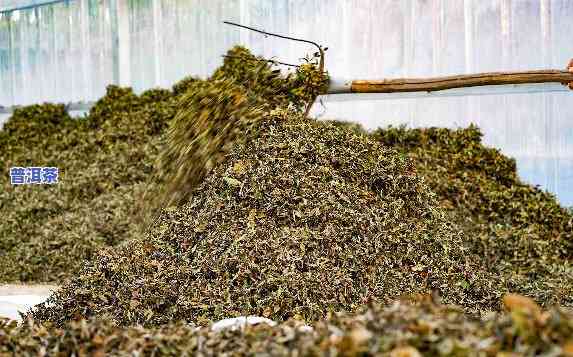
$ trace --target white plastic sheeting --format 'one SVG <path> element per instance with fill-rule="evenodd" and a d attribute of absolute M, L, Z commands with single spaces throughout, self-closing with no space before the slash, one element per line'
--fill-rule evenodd
<path fill-rule="evenodd" d="M 206 76 L 221 63 L 221 56 L 232 44 L 241 43 L 257 54 L 295 63 L 313 48 L 304 44 L 269 37 L 221 24 L 224 19 L 275 32 L 313 40 L 329 47 L 326 63 L 330 73 L 343 78 L 421 77 L 489 71 L 563 68 L 573 55 L 573 1 L 567 0 L 71 0 L 67 2 L 21 11 L 3 12 L 0 19 L 0 104 L 5 106 L 46 101 L 72 102 L 93 100 L 103 95 L 106 84 L 115 83 L 132 86 L 138 92 L 156 86 L 167 87 L 188 74 Z M 376 100 L 385 96 L 362 97 L 360 101 L 348 101 L 332 96 L 323 98 L 324 106 L 317 104 L 313 113 L 322 117 L 356 120 L 369 127 L 403 124 L 414 126 L 465 126 L 476 122 L 485 133 L 485 142 L 516 158 L 521 176 L 528 181 L 557 194 L 563 205 L 573 204 L 573 92 L 522 94 L 419 99 Z"/>
<path fill-rule="evenodd" d="M 98 5 L 101 1 L 78 1 L 58 3 L 19 11 L 3 12 L 0 16 L 0 105 L 5 106 L 27 104 L 46 101 L 73 102 L 98 98 L 103 94 L 106 84 L 117 83 L 117 71 L 114 71 L 118 44 L 115 17 L 117 13 L 111 9 L 109 5 Z"/>
<path fill-rule="evenodd" d="M 277 323 L 267 318 L 256 316 L 240 316 L 240 317 L 224 319 L 216 322 L 210 327 L 214 331 L 220 331 L 229 329 L 232 330 L 240 330 L 244 328 L 249 325 L 257 325 L 262 323 L 266 324 L 270 326 L 275 326 Z"/>
<path fill-rule="evenodd" d="M 55 291 L 59 287 L 51 285 L 0 285 L 0 318 L 6 318 L 20 320 L 20 313 L 26 313 L 29 309 L 38 304 L 45 302 L 51 293 Z"/>
<path fill-rule="evenodd" d="M 0 296 L 0 318 L 6 318 L 16 320 L 20 320 L 20 313 L 25 313 L 34 306 L 44 302 L 47 300 L 48 296 L 36 295 L 11 295 L 9 296 Z"/>

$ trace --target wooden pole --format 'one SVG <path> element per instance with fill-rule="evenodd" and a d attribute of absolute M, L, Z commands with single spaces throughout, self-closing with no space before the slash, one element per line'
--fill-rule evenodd
<path fill-rule="evenodd" d="M 542 83 L 566 83 L 573 82 L 573 73 L 566 71 L 557 71 L 549 70 L 547 71 L 511 72 L 486 73 L 423 79 L 399 79 L 375 81 L 361 80 L 352 81 L 351 91 L 355 93 L 382 93 L 405 92 L 425 91 L 429 92 L 456 88 L 495 85 L 523 84 Z"/>
<path fill-rule="evenodd" d="M 466 87 L 501 85 L 548 83 L 560 83 L 566 85 L 573 82 L 573 70 L 544 70 L 517 72 L 503 72 L 483 73 L 442 77 L 409 79 L 405 78 L 397 79 L 371 80 L 353 80 L 349 81 L 337 80 L 331 81 L 327 94 L 358 93 L 388 93 L 411 92 L 431 92 Z"/>
<path fill-rule="evenodd" d="M 572 57 L 567 66 L 567 70 L 572 73 L 573 73 L 573 59 Z M 573 81 L 572 81 L 570 82 L 569 83 L 569 89 L 573 90 Z"/>

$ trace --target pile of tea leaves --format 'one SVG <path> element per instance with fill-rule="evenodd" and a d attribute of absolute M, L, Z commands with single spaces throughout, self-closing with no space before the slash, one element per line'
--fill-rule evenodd
<path fill-rule="evenodd" d="M 270 116 L 255 126 L 257 134 L 245 143 L 233 147 L 222 164 L 217 166 L 193 192 L 188 203 L 181 208 L 164 211 L 146 239 L 100 253 L 74 278 L 33 314 L 36 319 L 60 323 L 78 316 L 85 317 L 111 315 L 117 323 L 124 325 L 134 324 L 157 325 L 173 320 L 198 321 L 253 314 L 283 320 L 297 315 L 309 322 L 321 318 L 330 310 L 352 310 L 365 301 L 393 299 L 405 294 L 438 290 L 447 302 L 456 302 L 470 309 L 495 308 L 502 290 L 495 277 L 484 274 L 463 250 L 461 237 L 445 218 L 429 189 L 416 174 L 410 160 L 364 136 L 289 112 Z"/>
<path fill-rule="evenodd" d="M 206 81 L 196 81 L 186 91 L 179 102 L 180 110 L 169 125 L 165 147 L 157 163 L 153 183 L 146 193 L 144 200 L 152 217 L 161 209 L 171 206 L 178 206 L 187 201 L 193 190 L 215 166 L 225 160 L 225 156 L 235 144 L 243 143 L 249 136 L 252 126 L 267 114 L 279 108 L 296 112 L 300 112 L 314 102 L 317 95 L 324 90 L 328 82 L 328 75 L 319 71 L 317 59 L 308 59 L 293 73 L 289 73 L 285 76 L 279 69 L 273 69 L 268 62 L 254 56 L 245 47 L 237 46 L 229 51 L 222 66 Z"/>
<path fill-rule="evenodd" d="M 511 294 L 502 301 L 511 313 L 477 321 L 466 313 L 478 312 L 483 317 L 502 308 L 501 296 L 518 290 L 545 304 L 571 304 L 571 216 L 551 196 L 518 181 L 513 161 L 481 144 L 481 134 L 474 128 L 459 131 L 388 128 L 368 135 L 357 126 L 306 118 L 305 109 L 325 84 L 326 77 L 311 61 L 287 77 L 238 46 L 209 80 L 184 80 L 170 92 L 158 90 L 139 97 L 113 86 L 85 120 L 71 120 L 59 106 L 26 107 L 18 116 L 42 117 L 33 109 L 48 108 L 54 112 L 36 123 L 50 138 L 90 139 L 90 144 L 45 142 L 33 129 L 11 131 L 17 135 L 0 137 L 3 166 L 32 166 L 60 166 L 66 185 L 10 188 L 7 207 L 10 229 L 42 233 L 25 239 L 29 247 L 16 248 L 18 237 L 1 230 L 0 243 L 9 247 L 7 257 L 30 258 L 35 246 L 40 259 L 54 253 L 53 260 L 39 263 L 68 278 L 68 260 L 87 258 L 78 272 L 45 302 L 26 315 L 33 320 L 21 327 L 0 323 L 0 349 L 32 354 L 37 350 L 128 355 L 138 351 L 176 355 L 187 353 L 221 354 L 322 355 L 392 354 L 493 355 L 502 351 L 528 354 L 561 353 L 572 349 L 572 316 L 556 308 L 544 313 L 532 300 Z M 206 328 L 213 320 L 246 315 L 265 316 L 281 323 L 277 326 L 215 333 Z M 399 297 L 431 293 L 457 309 L 429 302 L 389 304 Z M 34 195 L 47 207 L 13 210 L 27 202 L 15 193 Z M 66 238 L 61 251 L 46 248 L 59 232 Z M 18 135 L 31 143 L 39 139 L 46 151 L 18 145 Z M 21 279 L 24 266 L 11 270 L 0 263 L 0 268 Z M 142 211 L 150 230 L 139 234 Z M 314 332 L 297 329 L 302 322 L 314 325 Z M 107 242 L 96 240 L 107 226 Z M 7 124 L 9 132 L 19 123 L 14 118 Z M 35 278 L 45 273 L 33 266 Z M 88 173 L 76 181 L 74 172 Z M 42 215 L 51 225 L 35 219 Z"/>
<path fill-rule="evenodd" d="M 453 130 L 442 128 L 410 129 L 403 127 L 392 127 L 375 131 L 372 136 L 385 145 L 389 146 L 412 158 L 419 173 L 438 196 L 442 207 L 448 211 L 452 220 L 462 228 L 467 245 L 474 254 L 483 257 L 483 266 L 488 267 L 492 273 L 507 277 L 508 289 L 533 297 L 539 302 L 546 304 L 558 303 L 573 306 L 573 216 L 570 211 L 560 206 L 554 196 L 538 188 L 524 183 L 518 178 L 515 160 L 506 157 L 498 150 L 484 146 L 481 141 L 483 135 L 477 127 L 471 126 L 464 129 Z"/>
<path fill-rule="evenodd" d="M 387 306 L 373 304 L 363 307 L 356 314 L 342 313 L 331 314 L 328 319 L 319 322 L 310 330 L 297 320 L 290 320 L 272 327 L 265 324 L 247 326 L 242 329 L 214 331 L 208 327 L 199 328 L 179 322 L 147 329 L 140 326 L 119 328 L 109 319 L 71 321 L 64 329 L 29 321 L 18 327 L 16 323 L 0 322 L 0 354 L 38 356 L 46 353 L 54 355 L 107 355 L 114 356 L 157 355 L 178 356 L 182 355 L 285 356 L 423 356 L 502 356 L 509 355 L 532 356 L 573 356 L 573 313 L 555 308 L 545 311 L 530 300 L 521 296 L 509 295 L 503 299 L 507 314 L 491 314 L 481 320 L 470 317 L 459 308 L 439 304 L 424 298 L 413 301 L 397 301 Z"/>
<path fill-rule="evenodd" d="M 280 78 L 280 73 L 257 59 L 241 46 L 231 49 L 223 67 L 213 75 L 211 81 L 198 81 L 190 76 L 175 84 L 171 91 L 158 89 L 148 91 L 138 96 L 131 89 L 108 86 L 106 95 L 98 101 L 85 118 L 71 118 L 63 105 L 48 104 L 27 106 L 16 110 L 0 132 L 0 215 L 4 218 L 0 222 L 0 282 L 61 282 L 76 273 L 84 260 L 90 259 L 98 249 L 141 236 L 141 224 L 156 208 L 175 201 L 185 188 L 198 181 L 221 157 L 226 148 L 214 140 L 208 146 L 204 136 L 233 139 L 244 127 L 223 122 L 223 126 L 205 129 L 196 123 L 196 132 L 171 137 L 170 147 L 180 149 L 185 144 L 193 153 L 190 158 L 185 156 L 177 160 L 172 151 L 164 151 L 161 160 L 157 161 L 166 127 L 181 107 L 189 107 L 187 92 L 206 94 L 200 98 L 203 114 L 224 116 L 229 113 L 210 113 L 210 108 L 225 108 L 225 103 L 215 104 L 216 100 L 235 100 L 242 110 L 256 113 L 258 109 L 252 95 L 239 93 L 232 82 L 246 83 L 259 91 L 267 102 L 306 105 L 325 83 L 325 76 L 315 76 L 313 63 L 309 61 L 287 79 Z M 11 167 L 42 167 L 46 166 L 59 168 L 59 183 L 55 185 L 11 185 L 9 171 Z M 228 97 L 215 99 L 207 89 L 211 82 L 224 82 L 223 70 L 233 74 L 234 81 L 226 80 Z M 194 166 L 190 173 L 184 171 L 186 159 L 190 159 Z M 180 185 L 180 172 L 192 179 Z M 196 133 L 200 141 L 186 141 Z M 261 106 L 269 106 L 258 99 Z M 182 144 L 178 147 L 174 144 L 177 140 Z M 239 66 L 245 70 L 235 71 Z"/>
<path fill-rule="evenodd" d="M 159 167 L 167 172 L 158 182 L 176 183 L 164 198 L 186 203 L 181 206 L 168 205 L 154 222 L 146 238 L 102 252 L 88 263 L 81 272 L 32 314 L 37 320 L 62 324 L 77 317 L 110 316 L 120 325 L 160 325 L 177 319 L 199 323 L 239 315 L 260 315 L 280 321 L 296 316 L 307 321 L 319 320 L 330 311 L 353 310 L 368 300 L 388 301 L 405 294 L 437 291 L 446 302 L 459 304 L 472 311 L 497 308 L 500 296 L 505 292 L 502 281 L 484 272 L 465 251 L 459 232 L 448 221 L 431 191 L 422 181 L 409 159 L 352 130 L 307 118 L 288 96 L 297 91 L 285 90 L 285 100 L 268 88 L 291 88 L 289 80 L 273 74 L 267 63 L 253 61 L 261 75 L 249 80 L 251 68 L 227 61 L 211 80 L 194 82 L 183 97 L 185 105 L 170 124 Z"/>
<path fill-rule="evenodd" d="M 144 189 L 159 151 L 159 137 L 167 123 L 176 112 L 178 97 L 175 92 L 164 90 L 151 90 L 138 96 L 129 89 L 109 86 L 105 96 L 97 102 L 85 118 L 71 118 L 63 105 L 48 104 L 27 106 L 16 110 L 0 132 L 0 257 L 0 282 L 61 282 L 78 271 L 83 260 L 91 258 L 100 247 L 113 246 L 138 236 L 135 206 L 139 192 Z M 59 169 L 58 183 L 53 185 L 11 185 L 9 171 L 11 167 L 55 167 Z M 179 90 L 188 86 L 192 79 L 188 79 L 178 84 Z"/>

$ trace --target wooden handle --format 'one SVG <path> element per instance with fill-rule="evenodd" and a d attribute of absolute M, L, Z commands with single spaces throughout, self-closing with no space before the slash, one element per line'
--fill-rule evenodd
<path fill-rule="evenodd" d="M 540 70 L 536 71 L 514 72 L 503 72 L 483 73 L 430 78 L 406 79 L 364 80 L 355 80 L 351 82 L 350 89 L 350 93 L 383 93 L 414 92 L 423 91 L 428 92 L 467 87 L 498 85 L 525 84 L 544 83 L 558 83 L 567 84 L 573 82 L 573 73 L 565 70 Z"/>
<path fill-rule="evenodd" d="M 573 57 L 569 62 L 567 68 L 567 70 L 571 73 L 573 73 Z M 568 84 L 569 89 L 573 90 L 573 81 L 570 81 Z"/>

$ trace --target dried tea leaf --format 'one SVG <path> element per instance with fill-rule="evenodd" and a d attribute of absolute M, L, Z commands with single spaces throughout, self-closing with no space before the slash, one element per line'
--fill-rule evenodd
<path fill-rule="evenodd" d="M 451 356 L 548 355 L 569 355 L 571 351 L 573 331 L 573 315 L 557 308 L 541 312 L 549 317 L 545 325 L 534 325 L 526 337 L 509 315 L 499 314 L 486 320 L 473 318 L 454 306 L 438 305 L 430 301 L 420 302 L 399 301 L 385 306 L 374 304 L 362 307 L 357 313 L 337 313 L 324 320 L 318 322 L 311 328 L 300 321 L 291 320 L 277 324 L 259 324 L 237 329 L 225 329 L 214 332 L 211 326 L 199 327 L 181 322 L 170 322 L 160 327 L 146 328 L 140 326 L 119 327 L 107 318 L 88 320 L 73 321 L 60 328 L 29 321 L 21 325 L 0 320 L 0 355 L 41 355 L 47 351 L 56 355 L 81 355 L 88 352 L 115 356 L 142 355 L 222 355 L 245 356 L 261 355 L 280 356 L 437 356 L 444 355 Z M 429 328 L 413 329 L 422 321 Z"/>
<path fill-rule="evenodd" d="M 573 217 L 570 210 L 560 206 L 554 196 L 519 180 L 515 160 L 505 156 L 498 150 L 484 146 L 481 141 L 482 133 L 473 125 L 465 129 L 452 130 L 441 128 L 409 129 L 404 127 L 379 129 L 371 134 L 380 142 L 396 149 L 414 160 L 417 171 L 437 195 L 450 217 L 464 232 L 464 241 L 470 253 L 482 260 L 482 265 L 495 274 L 501 275 L 509 291 L 530 296 L 543 305 L 560 304 L 573 307 Z"/>
<path fill-rule="evenodd" d="M 84 260 L 92 258 L 99 249 L 116 245 L 139 236 L 137 199 L 149 177 L 160 146 L 160 134 L 177 109 L 174 95 L 164 90 L 150 90 L 137 97 L 130 89 L 109 86 L 105 96 L 99 100 L 85 118 L 70 118 L 63 105 L 48 104 L 27 106 L 16 110 L 0 132 L 0 265 L 0 282 L 61 282 L 78 272 Z M 58 185 L 41 185 L 11 186 L 8 173 L 11 166 L 50 166 L 59 168 L 60 177 Z"/>
<path fill-rule="evenodd" d="M 494 274 L 490 275 L 466 256 L 461 237 L 438 206 L 434 195 L 419 177 L 412 173 L 412 163 L 401 155 L 378 144 L 366 136 L 292 112 L 289 119 L 266 117 L 253 126 L 258 134 L 231 148 L 224 160 L 212 170 L 192 193 L 187 203 L 178 209 L 163 212 L 142 243 L 133 243 L 98 256 L 75 278 L 52 297 L 48 306 L 37 309 L 33 315 L 38 319 L 62 324 L 77 314 L 86 317 L 109 314 L 121 325 L 141 324 L 158 325 L 180 319 L 196 322 L 203 317 L 214 320 L 228 318 L 230 314 L 265 316 L 280 322 L 298 314 L 308 321 L 315 321 L 327 315 L 329 311 L 353 310 L 369 299 L 384 301 L 409 293 L 439 291 L 444 301 L 464 305 L 468 310 L 493 309 L 499 306 L 498 293 L 503 287 Z M 155 313 L 149 321 L 140 309 L 128 306 L 134 289 L 146 292 L 137 300 Z M 249 168 L 239 180 L 230 176 L 237 163 L 250 162 Z M 97 298 L 97 293 L 113 291 L 114 300 L 103 302 Z M 469 288 L 460 287 L 461 280 L 471 281 Z M 241 189 L 228 189 L 239 184 Z M 155 264 L 162 267 L 158 274 Z"/>

